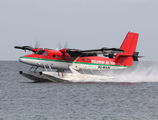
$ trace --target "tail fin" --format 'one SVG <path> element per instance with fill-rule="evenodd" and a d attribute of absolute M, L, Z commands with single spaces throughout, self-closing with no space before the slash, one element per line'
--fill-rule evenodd
<path fill-rule="evenodd" d="M 120 48 L 121 49 L 125 51 L 125 53 L 118 53 L 115 58 L 115 63 L 119 65 L 128 66 L 132 66 L 133 64 L 133 55 L 135 52 L 137 44 L 139 34 L 131 32 L 128 32 Z"/>

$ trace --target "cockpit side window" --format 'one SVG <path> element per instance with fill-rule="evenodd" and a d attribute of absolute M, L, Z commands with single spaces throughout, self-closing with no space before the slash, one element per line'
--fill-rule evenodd
<path fill-rule="evenodd" d="M 42 54 L 46 51 L 43 50 L 41 50 L 36 53 L 37 54 Z"/>
<path fill-rule="evenodd" d="M 46 52 L 42 55 L 45 56 L 49 55 L 48 54 L 48 52 Z"/>

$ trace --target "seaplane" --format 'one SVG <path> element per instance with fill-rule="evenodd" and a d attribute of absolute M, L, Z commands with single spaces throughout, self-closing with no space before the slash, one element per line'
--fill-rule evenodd
<path fill-rule="evenodd" d="M 34 48 L 30 46 L 14 46 L 14 48 L 19 49 L 32 51 L 33 53 L 34 54 L 25 55 L 20 57 L 19 60 L 22 63 L 29 65 L 31 65 L 30 70 L 26 71 L 19 71 L 20 74 L 29 79 L 34 81 L 35 82 L 44 82 L 48 81 L 55 82 L 78 82 L 82 81 L 83 82 L 89 80 L 90 82 L 93 78 L 94 79 L 101 81 L 105 79 L 113 79 L 114 77 L 107 76 L 103 75 L 101 71 L 105 70 L 118 69 L 122 69 L 131 67 L 133 65 L 133 61 L 138 61 L 138 57 L 139 52 L 136 52 L 136 48 L 139 35 L 138 33 L 130 32 L 128 32 L 120 48 L 110 48 L 104 47 L 99 49 L 83 50 L 75 49 L 63 48 L 59 50 L 55 50 L 46 48 L 42 48 L 36 47 Z M 41 71 L 37 70 L 38 68 L 42 68 Z M 84 71 L 89 71 L 88 73 Z"/>

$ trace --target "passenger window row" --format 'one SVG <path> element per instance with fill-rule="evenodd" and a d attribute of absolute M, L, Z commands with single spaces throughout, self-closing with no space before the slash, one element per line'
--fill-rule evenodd
<path fill-rule="evenodd" d="M 68 59 L 71 60 L 69 59 L 73 60 L 75 58 L 73 57 L 64 57 L 64 59 Z M 53 58 L 57 58 L 55 57 L 60 58 L 60 55 L 53 55 Z M 82 61 L 86 60 L 84 59 L 86 58 L 82 58 Z M 88 59 L 87 57 L 87 61 L 90 61 L 89 57 Z"/>
<path fill-rule="evenodd" d="M 53 55 L 53 58 L 56 58 L 56 55 Z M 60 58 L 59 54 L 58 56 L 57 54 L 57 58 Z"/>
<path fill-rule="evenodd" d="M 86 60 L 84 59 L 86 58 L 82 58 L 82 61 Z M 88 59 L 87 57 L 87 61 L 90 61 L 89 57 Z"/>

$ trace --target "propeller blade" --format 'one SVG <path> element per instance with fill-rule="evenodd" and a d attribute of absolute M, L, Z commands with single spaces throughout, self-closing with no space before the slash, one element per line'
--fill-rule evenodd
<path fill-rule="evenodd" d="M 66 42 L 64 46 L 64 48 L 68 48 L 68 43 Z"/>
<path fill-rule="evenodd" d="M 35 47 L 35 48 L 39 48 L 40 47 L 40 43 L 36 38 Z"/>
<path fill-rule="evenodd" d="M 56 50 L 58 50 L 62 49 L 62 46 L 60 42 L 59 42 L 57 46 Z"/>

